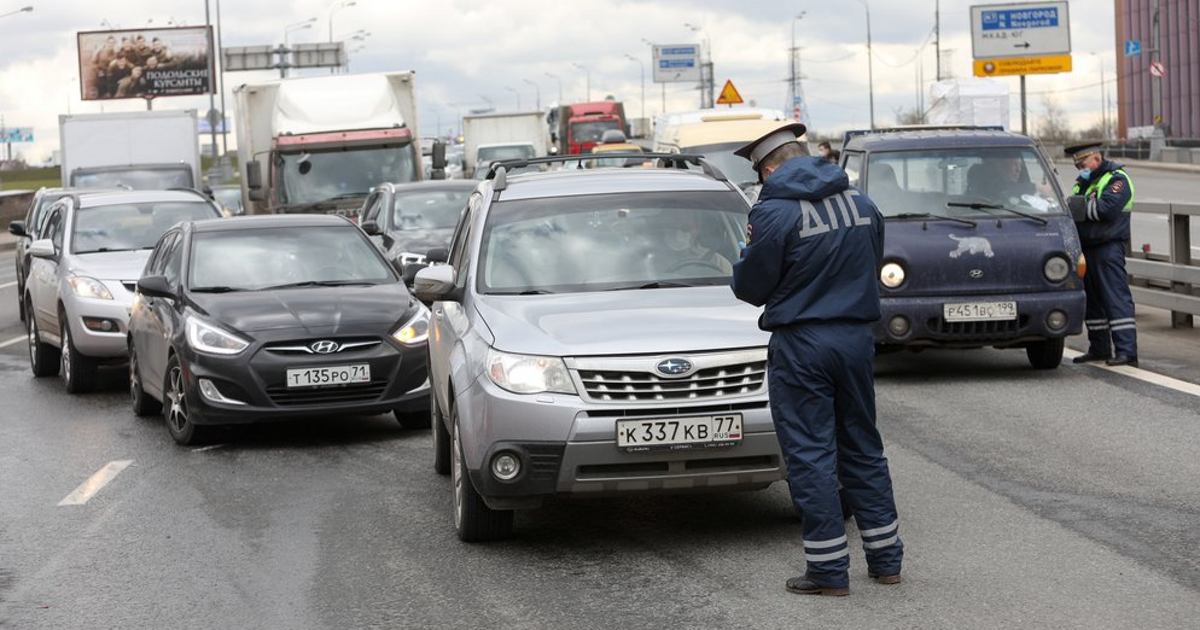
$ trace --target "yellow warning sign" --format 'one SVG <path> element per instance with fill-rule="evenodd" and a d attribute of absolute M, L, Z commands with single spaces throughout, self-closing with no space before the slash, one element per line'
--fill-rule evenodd
<path fill-rule="evenodd" d="M 1070 55 L 1055 55 L 1053 56 L 1010 58 L 978 59 L 974 60 L 974 75 L 978 77 L 1005 76 L 1070 72 L 1072 68 L 1072 59 Z"/>
<path fill-rule="evenodd" d="M 716 102 L 718 104 L 724 104 L 728 105 L 745 103 L 744 101 L 734 86 L 731 80 L 727 80 L 720 93 L 719 97 Z"/>

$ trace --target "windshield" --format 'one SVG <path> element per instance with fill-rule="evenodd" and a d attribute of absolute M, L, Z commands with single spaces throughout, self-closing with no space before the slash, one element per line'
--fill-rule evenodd
<path fill-rule="evenodd" d="M 185 167 L 177 168 L 149 169 L 126 169 L 94 172 L 78 171 L 72 173 L 71 186 L 77 188 L 125 188 L 139 190 L 152 190 L 194 186 L 191 170 Z"/>
<path fill-rule="evenodd" d="M 212 191 L 215 200 L 225 207 L 237 213 L 242 209 L 242 200 L 241 189 L 237 187 L 215 187 Z"/>
<path fill-rule="evenodd" d="M 180 222 L 215 218 L 219 215 L 210 204 L 202 202 L 173 202 L 151 202 L 132 204 L 119 204 L 78 208 L 74 215 L 72 233 L 72 251 L 77 254 L 111 251 L 121 251 L 153 248 L 167 229 Z"/>
<path fill-rule="evenodd" d="M 974 218 L 1003 215 L 1003 211 L 988 206 L 1002 206 L 1029 214 L 1048 214 L 1061 212 L 1058 191 L 1037 153 L 1032 148 L 1015 147 L 1011 148 L 954 148 L 935 150 L 873 153 L 868 160 L 866 193 L 874 200 L 885 217 L 927 213 Z"/>
<path fill-rule="evenodd" d="M 620 122 L 616 120 L 608 120 L 606 121 L 594 121 L 574 123 L 571 128 L 572 142 L 576 143 L 599 142 L 604 132 L 611 129 L 621 130 Z"/>
<path fill-rule="evenodd" d="M 460 214 L 472 192 L 472 187 L 456 190 L 447 190 L 425 191 L 396 195 L 393 204 L 393 225 L 400 230 L 451 229 L 457 224 Z"/>
<path fill-rule="evenodd" d="M 687 154 L 698 154 L 703 156 L 723 173 L 732 182 L 742 187 L 758 183 L 758 176 L 752 167 L 750 161 L 734 155 L 733 151 L 748 143 L 750 141 L 697 146 L 681 148 L 681 152 Z"/>
<path fill-rule="evenodd" d="M 477 162 L 482 164 L 494 161 L 504 160 L 527 159 L 535 157 L 535 151 L 533 145 L 504 145 L 500 146 L 488 146 L 480 147 L 477 152 Z"/>
<path fill-rule="evenodd" d="M 749 207 L 738 193 L 706 191 L 592 195 L 495 202 L 491 207 L 482 239 L 478 276 L 481 293 L 576 292 L 663 286 L 727 285 L 732 274 L 732 262 L 739 254 Z"/>
<path fill-rule="evenodd" d="M 382 182 L 394 182 L 399 183 L 416 181 L 417 175 L 412 143 L 401 146 L 305 153 L 280 154 L 281 202 L 287 204 L 304 204 L 366 197 L 372 188 Z"/>
<path fill-rule="evenodd" d="M 194 237 L 189 286 L 194 290 L 260 290 L 287 286 L 376 284 L 396 282 L 394 274 L 372 245 L 351 225 L 342 226 L 314 227 L 247 228 L 196 233 Z"/>

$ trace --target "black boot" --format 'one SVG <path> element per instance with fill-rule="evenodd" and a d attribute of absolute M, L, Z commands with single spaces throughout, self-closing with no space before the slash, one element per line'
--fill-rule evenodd
<path fill-rule="evenodd" d="M 1108 361 L 1112 357 L 1108 354 L 1102 354 L 1094 353 L 1089 350 L 1088 352 L 1076 357 L 1071 361 L 1075 364 L 1079 364 L 1091 362 Z"/>
<path fill-rule="evenodd" d="M 786 583 L 786 590 L 790 593 L 812 595 L 841 596 L 846 596 L 850 594 L 850 590 L 848 587 L 840 588 L 833 588 L 820 585 L 813 581 L 805 575 L 788 579 Z"/>
<path fill-rule="evenodd" d="M 1138 363 L 1137 356 L 1118 354 L 1114 357 L 1106 361 L 1106 365 L 1111 366 L 1124 366 L 1137 367 Z"/>

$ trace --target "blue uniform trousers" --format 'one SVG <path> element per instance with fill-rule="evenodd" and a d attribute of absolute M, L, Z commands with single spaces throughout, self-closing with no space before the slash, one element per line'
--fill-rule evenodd
<path fill-rule="evenodd" d="M 1134 305 L 1128 283 L 1125 266 L 1125 243 L 1115 241 L 1094 246 L 1085 246 L 1083 250 L 1088 268 L 1084 279 L 1086 298 L 1085 321 L 1089 343 L 1089 354 L 1111 356 L 1115 347 L 1115 354 L 1137 357 L 1136 327 Z"/>
<path fill-rule="evenodd" d="M 862 536 L 869 572 L 874 575 L 899 574 L 903 552 L 889 471 L 876 421 L 873 369 L 874 344 L 870 324 L 855 322 L 806 323 L 773 330 L 768 353 L 768 379 L 771 410 L 786 465 L 791 496 L 802 521 L 807 576 L 822 586 L 837 588 L 848 586 L 849 551 L 838 489 L 840 478 Z"/>

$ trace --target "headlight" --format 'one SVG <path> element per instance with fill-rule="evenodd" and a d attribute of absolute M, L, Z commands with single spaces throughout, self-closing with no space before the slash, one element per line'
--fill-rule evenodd
<path fill-rule="evenodd" d="M 1066 259 L 1059 256 L 1053 256 L 1044 263 L 1043 272 L 1046 279 L 1052 282 L 1059 282 L 1065 279 L 1070 272 L 1070 264 Z"/>
<path fill-rule="evenodd" d="M 429 330 L 430 311 L 422 304 L 418 303 L 418 312 L 403 325 L 391 334 L 392 338 L 398 342 L 405 345 L 415 345 L 427 342 Z"/>
<path fill-rule="evenodd" d="M 487 360 L 487 374 L 496 385 L 510 392 L 522 394 L 529 394 L 549 392 L 569 394 L 575 394 L 576 390 L 564 362 L 560 358 L 511 354 L 489 349 Z"/>
<path fill-rule="evenodd" d="M 880 273 L 880 281 L 885 287 L 894 289 L 903 284 L 905 280 L 905 270 L 900 264 L 893 262 L 884 264 Z"/>
<path fill-rule="evenodd" d="M 110 300 L 113 299 L 111 294 L 105 285 L 96 279 L 84 276 L 72 276 L 67 279 L 75 295 L 79 297 Z"/>
<path fill-rule="evenodd" d="M 234 355 L 240 353 L 249 346 L 248 342 L 234 335 L 196 317 L 192 316 L 186 320 L 186 333 L 188 341 L 192 348 L 201 352 L 219 355 Z"/>

